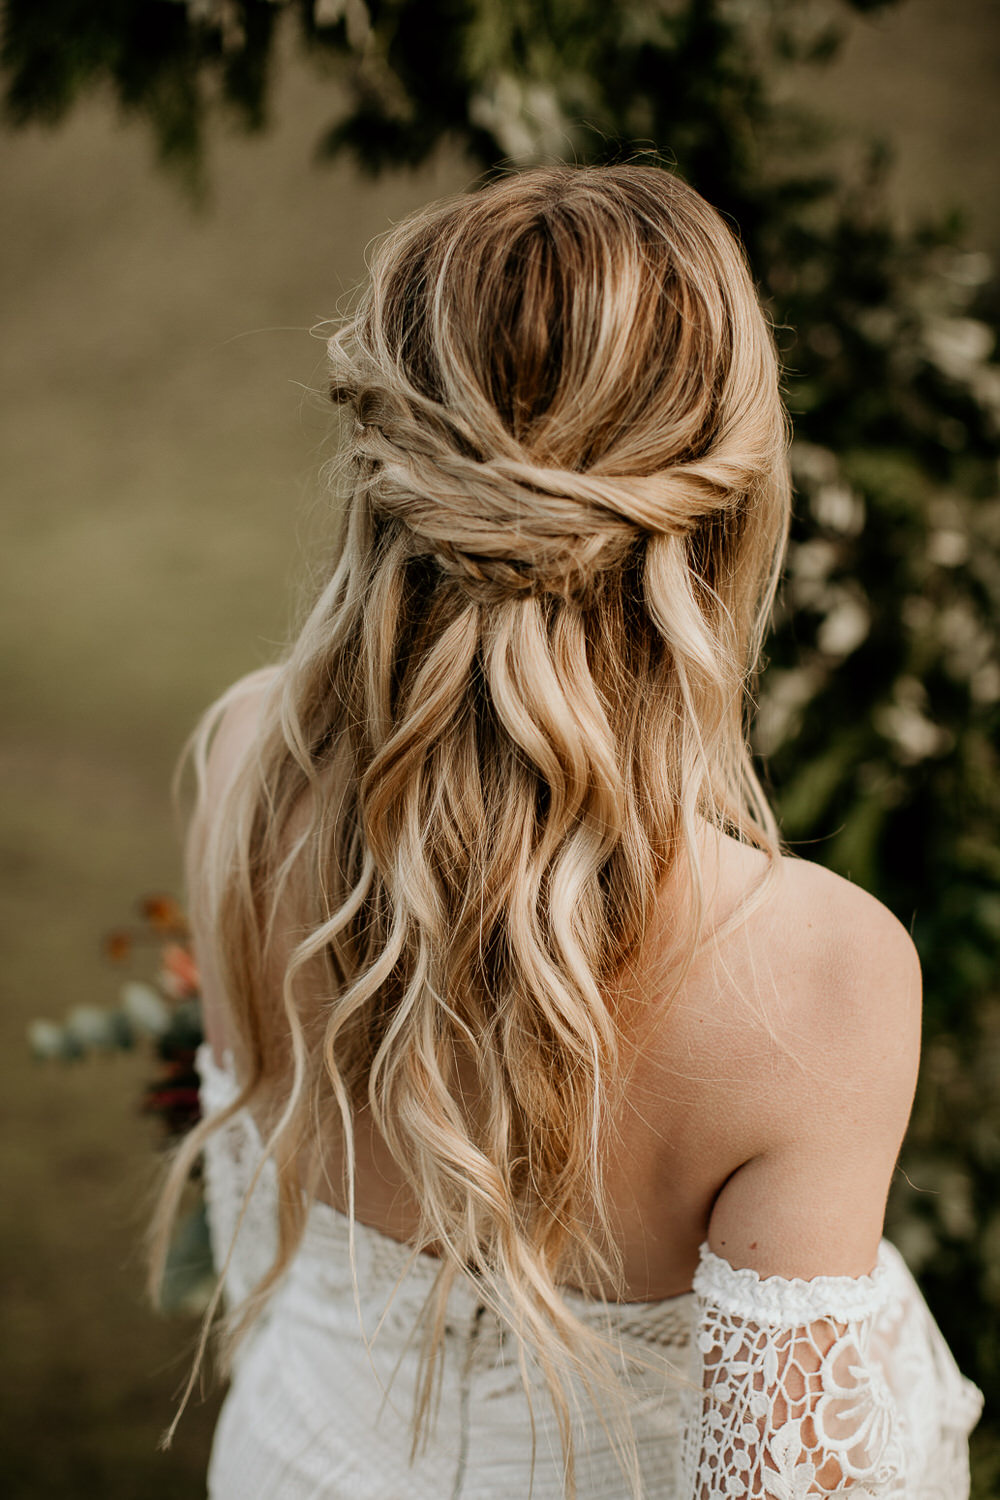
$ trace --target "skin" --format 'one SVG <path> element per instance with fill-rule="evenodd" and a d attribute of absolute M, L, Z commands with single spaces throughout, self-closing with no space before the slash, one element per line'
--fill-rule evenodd
<path fill-rule="evenodd" d="M 775 891 L 736 931 L 703 948 L 669 1005 L 657 994 L 656 969 L 670 951 L 670 932 L 687 898 L 679 874 L 665 884 L 648 953 L 641 956 L 627 994 L 636 1040 L 626 1052 L 632 1072 L 606 1148 L 611 1208 L 628 1300 L 658 1300 L 689 1290 L 702 1241 L 736 1267 L 751 1267 L 763 1276 L 864 1275 L 874 1267 L 890 1182 L 910 1112 L 919 1061 L 921 986 L 918 957 L 907 931 L 881 903 L 852 883 L 808 861 L 782 856 Z M 362 1112 L 356 1124 L 358 1220 L 396 1238 L 406 1239 L 418 1217 L 388 1150 Z M 728 837 L 705 831 L 701 848 L 709 926 L 720 925 L 763 876 L 766 857 Z M 220 725 L 209 759 L 208 805 L 220 793 L 254 729 L 260 694 L 236 701 Z M 224 999 L 214 975 L 202 970 L 206 1034 L 219 1061 L 229 1044 Z M 340 1143 L 330 1141 L 330 1182 L 339 1183 Z M 332 1190 L 324 1195 L 341 1211 L 346 1206 Z"/>

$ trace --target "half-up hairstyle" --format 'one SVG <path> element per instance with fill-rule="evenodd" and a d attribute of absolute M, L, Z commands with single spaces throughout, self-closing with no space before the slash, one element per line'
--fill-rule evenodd
<path fill-rule="evenodd" d="M 614 1361 L 559 1294 L 563 1284 L 621 1289 L 598 1146 L 623 1090 L 621 983 L 648 935 L 669 873 L 687 869 L 697 899 L 662 993 L 675 990 L 704 934 L 697 839 L 706 822 L 777 857 L 777 833 L 746 748 L 749 691 L 778 576 L 789 514 L 785 425 L 774 345 L 738 244 L 719 215 L 679 179 L 653 166 L 532 169 L 413 215 L 382 240 L 356 314 L 330 339 L 331 391 L 349 419 L 343 462 L 348 478 L 338 562 L 295 643 L 270 678 L 259 729 L 219 805 L 201 809 L 203 832 L 188 894 L 199 934 L 224 987 L 245 1105 L 268 1122 L 281 1202 L 278 1258 L 233 1333 L 245 1331 L 296 1250 L 330 1131 L 346 1142 L 346 1200 L 353 1213 L 352 1122 L 367 1107 L 421 1211 L 415 1248 L 434 1250 L 442 1266 L 426 1322 L 420 1426 L 428 1410 L 449 1287 L 465 1275 L 547 1374 L 567 1451 L 567 1493 L 574 1493 L 565 1374 L 606 1387 Z M 187 1169 L 216 1121 L 206 1122 L 179 1153 L 157 1220 L 159 1254 Z M 207 715 L 197 740 L 201 763 L 219 711 Z"/>

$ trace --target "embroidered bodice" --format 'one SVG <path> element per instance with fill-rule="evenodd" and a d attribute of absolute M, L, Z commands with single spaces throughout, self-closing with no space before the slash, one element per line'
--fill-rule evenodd
<path fill-rule="evenodd" d="M 662 1302 L 607 1305 L 569 1293 L 574 1310 L 620 1338 L 634 1398 L 631 1407 L 644 1494 L 654 1500 L 797 1500 L 833 1496 L 866 1500 L 964 1500 L 969 1490 L 967 1438 L 981 1411 L 981 1393 L 961 1375 L 900 1253 L 884 1240 L 872 1275 L 793 1280 L 735 1268 L 703 1246 L 692 1292 Z M 534 1500 L 555 1500 L 564 1493 L 558 1443 L 537 1402 L 533 1426 L 510 1338 L 479 1306 L 472 1286 L 456 1286 L 451 1298 L 435 1441 L 410 1464 L 408 1419 L 418 1352 L 411 1332 L 437 1266 L 375 1230 L 356 1224 L 357 1300 L 348 1262 L 348 1221 L 331 1206 L 315 1203 L 298 1253 L 238 1361 L 213 1448 L 209 1495 L 218 1500 L 520 1500 L 532 1482 Z M 253 1122 L 243 1110 L 210 1137 L 205 1153 L 206 1188 L 215 1263 L 226 1263 L 226 1299 L 239 1304 L 269 1267 L 275 1252 L 275 1179 L 266 1162 L 230 1255 L 230 1245 L 262 1145 Z M 625 1500 L 627 1490 L 608 1435 L 593 1414 L 574 1425 L 580 1500 Z M 203 1112 L 210 1115 L 233 1101 L 237 1087 L 231 1071 L 216 1065 L 206 1045 L 198 1054 Z"/>

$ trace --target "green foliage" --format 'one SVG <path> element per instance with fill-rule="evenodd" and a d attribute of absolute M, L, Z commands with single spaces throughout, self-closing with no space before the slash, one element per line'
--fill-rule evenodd
<path fill-rule="evenodd" d="M 110 83 L 123 107 L 149 118 L 165 159 L 198 165 L 210 99 L 254 128 L 266 121 L 268 72 L 280 11 L 319 63 L 334 61 L 340 111 L 318 146 L 322 154 L 351 153 L 367 170 L 422 162 L 447 140 L 485 167 L 549 159 L 608 160 L 641 152 L 675 167 L 738 225 L 778 331 L 795 431 L 796 520 L 755 733 L 767 760 L 786 835 L 796 847 L 871 888 L 911 927 L 924 963 L 927 996 L 926 1065 L 903 1163 L 905 1176 L 890 1204 L 890 1227 L 922 1278 L 950 1341 L 993 1401 L 1000 1395 L 1000 1093 L 998 950 L 1000 946 L 1000 502 L 996 496 L 1000 371 L 992 361 L 995 311 L 985 259 L 961 247 L 960 227 L 948 219 L 907 233 L 895 228 L 886 203 L 887 160 L 872 149 L 847 177 L 816 170 L 817 124 L 774 104 L 773 77 L 792 61 L 821 64 L 834 53 L 849 12 L 878 9 L 878 0 L 361 0 L 110 0 L 7 0 L 7 114 L 16 122 L 60 119 L 86 87 Z M 979 1440 L 985 1463 L 997 1463 L 1000 1439 L 986 1427 Z"/>
<path fill-rule="evenodd" d="M 316 60 L 341 63 L 337 84 L 349 103 L 319 145 L 324 153 L 349 150 L 370 170 L 424 161 L 445 136 L 455 139 L 485 165 L 544 154 L 588 160 L 615 148 L 667 143 L 693 181 L 726 175 L 721 198 L 735 206 L 757 175 L 755 130 L 768 111 L 767 67 L 775 61 L 827 58 L 839 45 L 838 11 L 877 11 L 896 0 L 701 0 L 506 0 L 181 0 L 5 0 L 3 57 L 6 117 L 15 124 L 60 122 L 80 96 L 98 85 L 109 85 L 122 109 L 150 121 L 162 159 L 195 175 L 200 171 L 207 118 L 215 107 L 231 111 L 249 129 L 264 125 L 278 22 L 286 18 Z"/>
<path fill-rule="evenodd" d="M 179 1218 L 170 1244 L 157 1300 L 158 1307 L 165 1313 L 186 1313 L 199 1315 L 203 1313 L 215 1288 L 215 1275 L 206 1206 L 203 1194 L 198 1193 L 189 1207 Z"/>

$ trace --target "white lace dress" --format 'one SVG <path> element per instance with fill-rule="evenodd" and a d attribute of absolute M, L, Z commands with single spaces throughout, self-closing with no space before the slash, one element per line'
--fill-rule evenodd
<path fill-rule="evenodd" d="M 969 1488 L 967 1438 L 981 1411 L 981 1394 L 959 1371 L 899 1252 L 883 1240 L 876 1269 L 869 1277 L 788 1280 L 734 1268 L 703 1246 L 692 1292 L 661 1302 L 604 1305 L 575 1294 L 569 1299 L 580 1315 L 619 1335 L 630 1374 L 630 1405 L 645 1496 L 652 1500 L 798 1500 L 831 1495 L 874 1500 L 966 1500 Z M 241 1351 L 216 1432 L 209 1474 L 209 1500 L 528 1500 L 563 1500 L 561 1452 L 539 1378 L 533 1425 L 510 1338 L 478 1304 L 473 1285 L 456 1285 L 449 1306 L 438 1416 L 432 1442 L 410 1463 L 409 1425 L 418 1359 L 412 1328 L 436 1273 L 436 1262 L 359 1223 L 355 1243 L 360 1305 L 356 1303 L 348 1256 L 348 1220 L 329 1206 L 316 1203 L 310 1213 L 304 1240 L 266 1312 Z M 204 1157 L 213 1254 L 222 1265 L 261 1146 L 254 1124 L 242 1111 L 211 1137 Z M 271 1263 L 275 1244 L 273 1171 L 264 1169 L 226 1272 L 227 1299 L 239 1303 Z M 584 1400 L 574 1432 L 579 1500 L 625 1500 L 628 1490 L 607 1433 Z M 206 1116 L 235 1098 L 236 1080 L 202 1047 L 198 1060 Z"/>

